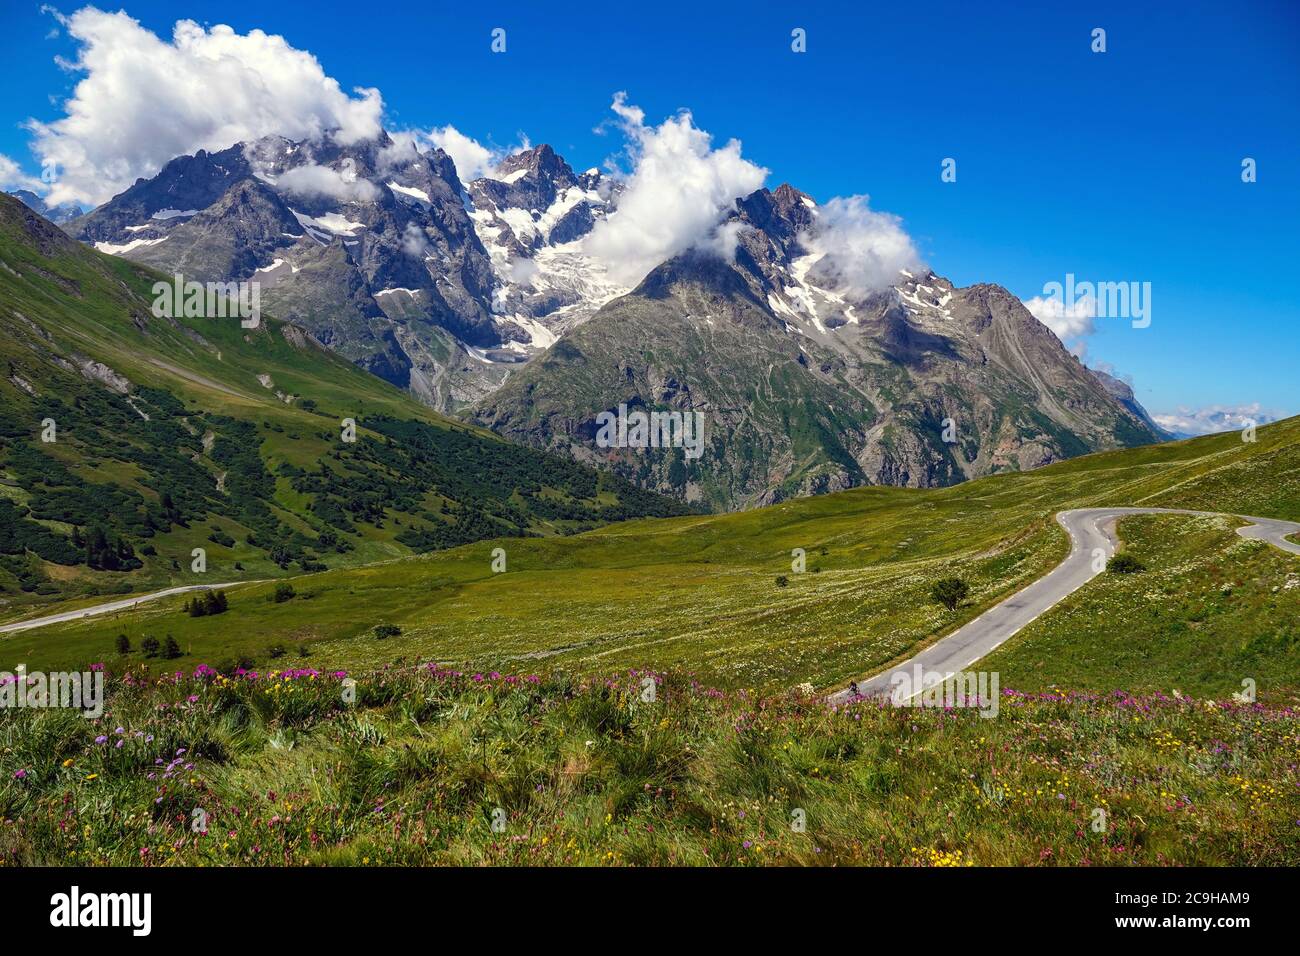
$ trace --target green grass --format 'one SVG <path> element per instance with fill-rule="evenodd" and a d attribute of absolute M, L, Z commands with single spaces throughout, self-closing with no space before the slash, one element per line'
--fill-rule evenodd
<path fill-rule="evenodd" d="M 596 672 L 646 666 L 692 673 L 718 685 L 776 691 L 807 681 L 826 688 L 879 669 L 952 630 L 1044 573 L 1064 556 L 1069 543 L 1052 516 L 1063 508 L 1105 504 L 1153 504 L 1239 510 L 1286 518 L 1300 518 L 1296 487 L 1300 466 L 1300 418 L 1259 429 L 1259 443 L 1244 446 L 1235 435 L 1094 455 L 1027 473 L 991 477 L 944 489 L 860 489 L 734 514 L 623 522 L 574 537 L 488 541 L 426 556 L 296 578 L 301 598 L 280 606 L 267 602 L 270 584 L 232 590 L 230 612 L 215 619 L 189 619 L 176 598 L 128 613 L 31 631 L 0 640 L 0 663 L 50 667 L 108 658 L 116 634 L 176 636 L 194 664 L 244 655 L 264 662 L 269 645 L 309 646 L 315 662 L 362 669 L 384 662 L 437 660 L 464 666 Z M 1291 562 L 1289 555 L 1266 556 L 1225 532 L 1202 542 L 1226 574 L 1245 579 L 1264 561 Z M 955 574 L 971 584 L 971 598 L 954 613 L 929 599 L 934 581 Z M 1033 679 L 1080 686 L 1058 655 L 1048 655 Z M 1273 618 L 1259 618 L 1263 605 L 1242 604 L 1233 626 L 1273 633 Z M 381 620 L 401 626 L 402 635 L 376 642 L 370 629 Z M 1273 682 L 1300 685 L 1294 666 L 1284 659 Z M 496 546 L 507 551 L 507 572 L 493 574 L 490 554 Z M 806 550 L 807 571 L 792 572 L 791 551 Z M 1249 486 L 1220 480 L 1225 471 L 1253 475 Z M 1076 601 L 1117 583 L 1101 579 L 1078 593 Z M 1127 686 L 1106 670 L 1103 689 Z M 1049 613 L 1036 627 L 1055 628 L 1057 616 Z M 1122 586 L 1139 587 L 1152 577 L 1139 575 Z M 1069 643 L 1072 630 L 1054 638 Z"/>
<path fill-rule="evenodd" d="M 1239 524 L 1232 519 L 1169 516 L 1132 516 L 1121 520 L 1119 531 L 1127 552 L 1147 567 L 1145 572 L 1129 575 L 1101 575 L 982 662 L 980 668 L 1000 672 L 1003 682 L 1025 690 L 1042 690 L 1050 686 L 1169 693 L 1174 689 L 1197 696 L 1224 697 L 1243 690 L 1243 680 L 1252 681 L 1259 695 L 1294 700 L 1300 679 L 1300 560 L 1261 542 L 1242 539 L 1230 529 Z"/>
<path fill-rule="evenodd" d="M 642 672 L 607 681 L 456 676 L 419 670 L 358 675 L 352 706 L 334 677 L 113 682 L 108 715 L 94 722 L 67 711 L 12 710 L 0 715 L 0 863 L 12 865 L 330 865 L 493 864 L 560 865 L 1300 865 L 1300 799 L 1294 786 L 1295 714 L 1266 708 L 1157 698 L 1005 696 L 996 720 L 974 712 L 856 705 L 833 712 L 818 701 L 714 692 L 679 679 L 661 679 L 648 702 Z"/>
<path fill-rule="evenodd" d="M 87 249 L 48 225 L 31 225 L 20 202 L 0 195 L 0 401 L 0 621 L 64 610 L 98 597 L 205 580 L 189 571 L 192 548 L 207 547 L 209 574 L 257 578 L 326 566 L 351 566 L 494 536 L 565 535 L 630 515 L 683 514 L 689 509 L 574 463 L 506 442 L 491 432 L 444 418 L 268 315 L 252 330 L 232 320 L 154 316 L 150 286 L 161 276 L 141 266 Z M 99 528 L 133 548 L 138 562 L 124 570 L 93 567 L 47 541 L 31 546 L 32 530 L 54 530 L 66 543 L 74 528 Z M 239 543 L 231 549 L 212 545 L 206 540 L 214 522 Z M 341 441 L 341 421 L 351 418 L 359 425 L 355 444 Z M 43 440 L 46 420 L 56 423 L 56 442 Z M 122 395 L 93 379 L 96 374 L 130 393 Z"/>

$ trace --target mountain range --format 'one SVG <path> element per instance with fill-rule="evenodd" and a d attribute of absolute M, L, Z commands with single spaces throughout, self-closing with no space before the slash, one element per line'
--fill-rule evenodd
<path fill-rule="evenodd" d="M 81 207 L 71 203 L 50 206 L 38 195 L 30 190 L 20 189 L 10 194 L 30 208 L 39 213 L 45 218 L 56 223 L 63 223 L 83 215 L 84 211 Z"/>
<path fill-rule="evenodd" d="M 353 363 L 409 392 L 423 404 L 527 444 L 607 469 L 643 487 L 720 510 L 861 485 L 939 486 L 993 473 L 1028 469 L 1086 452 L 1160 441 L 1165 437 L 1120 380 L 1088 369 L 1006 289 L 988 283 L 959 288 L 926 268 L 902 272 L 879 288 L 855 289 L 812 244 L 821 212 L 816 200 L 788 184 L 738 198 L 717 230 L 732 246 L 691 249 L 659 263 L 632 288 L 620 284 L 590 250 L 591 231 L 618 212 L 623 180 L 595 169 L 578 174 L 548 145 L 509 155 L 486 177 L 463 183 L 449 154 L 383 135 L 343 147 L 330 138 L 296 143 L 276 136 L 179 158 L 96 209 L 61 224 L 68 233 L 98 250 L 201 281 L 259 280 L 265 307 Z M 610 448 L 596 441 L 598 415 L 618 409 L 703 414 L 706 451 L 696 460 L 677 448 Z"/>
<path fill-rule="evenodd" d="M 251 329 L 234 320 L 157 313 L 151 289 L 164 276 L 148 267 L 91 250 L 15 199 L 0 194 L 0 613 L 63 598 L 315 571 L 435 550 L 480 540 L 566 535 L 630 517 L 686 514 L 688 507 L 566 458 L 510 442 L 485 429 L 449 419 L 337 355 L 301 327 L 264 313 Z"/>

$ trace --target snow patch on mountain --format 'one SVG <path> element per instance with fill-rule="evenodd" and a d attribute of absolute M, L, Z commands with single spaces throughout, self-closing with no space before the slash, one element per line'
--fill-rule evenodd
<path fill-rule="evenodd" d="M 618 189 L 593 169 L 577 177 L 565 162 L 544 145 L 508 157 L 493 175 L 475 180 L 467 186 L 471 222 L 480 241 L 489 254 L 494 280 L 492 311 L 506 326 L 504 349 L 531 355 L 552 345 L 561 334 L 585 320 L 608 301 L 630 290 L 611 279 L 605 266 L 585 251 L 585 240 L 594 225 L 604 219 L 611 209 Z"/>
<path fill-rule="evenodd" d="M 94 242 L 94 246 L 98 251 L 114 255 L 121 255 L 134 249 L 142 247 L 155 245 L 164 241 L 169 237 L 165 236 L 158 238 L 148 238 L 134 239 L 122 244 L 115 244 L 103 241 Z"/>
<path fill-rule="evenodd" d="M 427 205 L 430 203 L 430 197 L 426 191 L 413 187 L 401 185 L 395 182 L 390 182 L 386 183 L 388 188 L 398 195 L 415 199 Z"/>

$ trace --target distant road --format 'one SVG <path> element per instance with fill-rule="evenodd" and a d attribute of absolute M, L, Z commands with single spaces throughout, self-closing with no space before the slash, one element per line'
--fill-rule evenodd
<path fill-rule="evenodd" d="M 1119 517 L 1136 514 L 1177 514 L 1207 516 L 1224 516 L 1213 513 L 1176 509 L 1116 507 L 1067 510 L 1057 514 L 1057 520 L 1071 537 L 1071 553 L 1052 571 L 910 659 L 857 684 L 861 696 L 887 695 L 893 686 L 892 675 L 901 671 L 911 676 L 919 663 L 923 674 L 936 672 L 944 677 L 969 668 L 1046 611 L 1100 573 L 1093 551 L 1100 548 L 1102 568 L 1116 550 L 1115 524 Z M 1300 546 L 1284 539 L 1300 531 L 1300 523 L 1275 519 L 1229 515 L 1252 523 L 1236 530 L 1244 538 L 1260 540 L 1299 556 Z M 837 704 L 853 699 L 847 688 L 830 695 L 827 701 Z"/>
<path fill-rule="evenodd" d="M 121 610 L 131 609 L 139 604 L 182 593 L 231 587 L 242 584 L 257 583 L 253 581 L 239 581 L 213 584 L 205 584 L 174 587 L 160 591 L 51 615 L 0 625 L 0 634 L 13 633 L 78 619 L 106 614 Z"/>

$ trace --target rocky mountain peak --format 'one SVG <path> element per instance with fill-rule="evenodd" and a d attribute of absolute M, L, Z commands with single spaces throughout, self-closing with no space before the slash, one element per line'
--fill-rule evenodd
<path fill-rule="evenodd" d="M 801 232 L 813 224 L 815 205 L 811 198 L 788 184 L 783 184 L 774 191 L 762 188 L 737 201 L 738 218 L 776 240 L 784 247 Z"/>
<path fill-rule="evenodd" d="M 628 476 L 664 490 L 730 507 L 866 483 L 939 485 L 999 470 L 1031 467 L 1084 451 L 1159 437 L 1129 397 L 1086 371 L 1009 291 L 988 283 L 961 289 L 927 268 L 916 267 L 869 288 L 849 280 L 808 238 L 819 220 L 816 202 L 789 182 L 736 199 L 717 238 L 735 238 L 733 250 L 696 249 L 658 264 L 633 291 L 615 282 L 584 239 L 618 208 L 620 183 L 591 169 L 579 175 L 546 143 L 507 157 L 487 176 L 463 184 L 444 150 L 402 153 L 387 136 L 344 146 L 329 139 L 295 142 L 276 137 L 177 159 L 68 228 L 103 251 L 202 279 L 261 281 L 266 311 L 296 323 L 329 347 L 443 411 L 475 404 L 476 419 L 509 435 L 589 460 L 593 449 L 570 441 L 599 412 L 649 395 L 676 408 L 711 409 L 719 455 L 694 463 L 687 478 L 663 461 Z M 937 423 L 948 417 L 963 422 L 963 439 L 955 445 L 939 437 Z M 584 355 L 585 384 L 559 355 Z"/>
<path fill-rule="evenodd" d="M 525 175 L 537 179 L 545 179 L 558 189 L 578 184 L 578 180 L 569 164 L 547 144 L 542 144 L 536 147 L 513 154 L 502 161 L 494 178 L 508 182 L 513 182 Z"/>
<path fill-rule="evenodd" d="M 52 222 L 59 224 L 67 222 L 83 214 L 83 210 L 75 204 L 67 203 L 51 207 L 39 196 L 29 190 L 20 189 L 9 193 L 29 208 L 33 210 Z"/>

